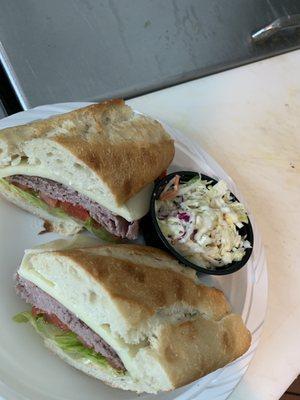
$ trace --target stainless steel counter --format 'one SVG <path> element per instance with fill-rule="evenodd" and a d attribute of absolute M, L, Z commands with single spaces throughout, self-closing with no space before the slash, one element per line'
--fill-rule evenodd
<path fill-rule="evenodd" d="M 0 99 L 0 119 L 4 118 L 6 115 L 5 109 Z"/>
<path fill-rule="evenodd" d="M 0 50 L 1 60 L 24 109 L 37 105 L 63 101 L 101 99 L 118 96 L 129 97 L 151 91 L 295 48 L 300 46 L 300 35 L 280 34 L 263 45 L 254 45 L 250 39 L 250 33 L 280 16 L 300 12 L 300 0 L 121 0 L 50 0 L 0 0 Z"/>

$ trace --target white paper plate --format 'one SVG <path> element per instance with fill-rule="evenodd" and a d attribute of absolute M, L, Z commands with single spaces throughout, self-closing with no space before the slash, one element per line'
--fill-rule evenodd
<path fill-rule="evenodd" d="M 133 393 L 111 389 L 95 379 L 90 378 L 70 367 L 46 350 L 42 344 L 41 340 L 28 324 L 15 324 L 12 320 L 12 316 L 26 308 L 25 303 L 15 295 L 12 278 L 23 255 L 24 249 L 29 248 L 39 243 L 46 242 L 57 238 L 57 234 L 37 235 L 41 228 L 41 222 L 36 218 L 0 199 L 0 265 L 1 271 L 0 290 L 1 296 L 0 313 L 0 396 L 7 400 L 97 400 L 139 399 L 184 400 L 222 400 L 228 397 L 245 372 L 257 346 L 261 333 L 265 315 L 267 299 L 267 274 L 265 258 L 260 236 L 251 212 L 250 216 L 253 224 L 255 243 L 253 253 L 246 267 L 231 275 L 216 277 L 204 277 L 205 282 L 220 288 L 224 291 L 235 312 L 241 314 L 252 335 L 252 345 L 247 353 L 231 364 L 210 374 L 194 383 L 166 394 L 137 396 Z M 195 143 L 179 132 L 167 127 L 166 128 L 176 141 L 176 154 L 171 170 L 196 170 L 211 176 L 225 179 L 231 190 L 240 200 L 244 201 L 234 184 L 222 168 Z M 66 103 L 40 107 L 8 117 L 0 121 L 0 129 L 7 127 L 25 123 L 88 105 L 90 103 Z"/>

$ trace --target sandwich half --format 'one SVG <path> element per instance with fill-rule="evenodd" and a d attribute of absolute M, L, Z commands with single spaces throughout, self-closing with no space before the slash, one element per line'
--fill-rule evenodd
<path fill-rule="evenodd" d="M 157 249 L 140 245 L 122 244 L 97 245 L 83 242 L 81 237 L 72 242 L 60 240 L 26 252 L 16 276 L 16 291 L 33 308 L 14 317 L 17 322 L 30 322 L 44 340 L 45 345 L 70 365 L 116 388 L 138 392 L 156 393 L 160 391 L 168 391 L 189 383 L 231 362 L 246 352 L 250 345 L 251 337 L 240 316 L 232 313 L 224 295 L 220 290 L 200 284 L 193 270 L 183 267 L 172 257 Z"/>
<path fill-rule="evenodd" d="M 153 181 L 168 167 L 174 156 L 174 143 L 160 123 L 148 117 L 136 113 L 121 100 L 112 100 L 90 106 L 44 120 L 35 121 L 28 124 L 0 130 L 0 194 L 17 205 L 47 221 L 46 228 L 64 234 L 74 234 L 84 227 L 104 239 L 111 239 L 113 235 L 122 238 L 133 239 L 137 237 L 138 229 L 138 220 L 147 213 Z"/>

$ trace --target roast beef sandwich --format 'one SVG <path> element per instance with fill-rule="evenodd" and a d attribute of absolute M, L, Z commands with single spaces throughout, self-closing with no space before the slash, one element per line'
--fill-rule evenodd
<path fill-rule="evenodd" d="M 112 100 L 100 104 L 96 104 L 64 114 L 58 115 L 48 119 L 35 121 L 28 124 L 4 129 L 0 131 L 0 193 L 15 204 L 47 221 L 46 228 L 64 234 L 74 234 L 84 227 L 106 240 L 114 235 L 121 238 L 135 239 L 138 232 L 138 220 L 147 213 L 153 181 L 167 168 L 174 156 L 174 143 L 160 123 L 152 119 L 136 113 L 121 100 Z"/>
<path fill-rule="evenodd" d="M 251 337 L 240 316 L 233 314 L 223 293 L 219 290 L 205 286 L 198 281 L 194 271 L 183 267 L 171 256 L 157 249 L 140 245 L 126 244 L 119 245 L 115 244 L 99 245 L 60 240 L 39 248 L 27 250 L 16 276 L 16 291 L 32 307 L 30 311 L 16 315 L 15 320 L 19 322 L 30 322 L 43 339 L 46 346 L 72 366 L 114 387 L 132 391 L 154 393 L 171 390 L 191 382 L 223 366 L 239 357 L 249 348 Z"/>

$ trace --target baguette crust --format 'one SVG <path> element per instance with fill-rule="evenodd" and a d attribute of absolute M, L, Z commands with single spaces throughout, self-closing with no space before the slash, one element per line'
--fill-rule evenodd
<path fill-rule="evenodd" d="M 240 316 L 233 314 L 225 315 L 220 321 L 206 319 L 201 316 L 192 321 L 188 321 L 175 325 L 170 324 L 163 326 L 157 336 L 155 347 L 160 363 L 167 372 L 170 379 L 175 388 L 185 385 L 231 362 L 247 351 L 251 342 L 251 337 L 250 332 L 246 329 Z"/>
<path fill-rule="evenodd" d="M 219 322 L 210 321 L 203 318 L 193 321 L 189 321 L 176 326 L 170 325 L 166 326 L 161 332 L 156 349 L 157 357 L 161 365 L 168 374 L 171 383 L 174 389 L 186 385 L 231 362 L 247 351 L 251 341 L 251 337 L 249 331 L 245 330 L 242 320 L 239 316 L 231 314 Z M 152 391 L 150 387 L 143 387 L 143 384 L 132 381 L 110 376 L 107 372 L 96 365 L 87 365 L 78 360 L 74 360 L 60 349 L 52 342 L 46 339 L 45 344 L 48 348 L 70 365 L 95 378 L 99 379 L 107 385 L 125 390 L 131 390 L 140 393 L 144 391 L 151 393 Z"/>
<path fill-rule="evenodd" d="M 195 284 L 195 280 L 179 272 L 181 270 L 176 260 L 162 251 L 154 248 L 138 245 L 108 245 L 86 249 L 76 249 L 60 251 L 56 254 L 70 259 L 86 272 L 108 292 L 126 321 L 133 328 L 145 324 L 159 309 L 170 308 L 176 304 L 185 304 L 189 310 L 197 310 L 211 318 L 218 320 L 228 313 L 230 308 L 223 293 L 218 289 L 199 284 Z M 175 269 L 171 270 L 163 267 L 158 268 L 151 263 L 151 259 L 136 259 L 142 255 L 148 254 L 160 261 L 164 264 L 165 259 L 175 265 Z M 127 257 L 122 259 L 124 252 Z"/>
<path fill-rule="evenodd" d="M 171 390 L 189 383 L 231 362 L 246 352 L 251 342 L 251 336 L 240 316 L 231 313 L 230 306 L 221 290 L 199 284 L 195 272 L 183 267 L 171 256 L 160 250 L 140 245 L 88 245 L 86 242 L 82 248 L 78 242 L 71 245 L 59 241 L 56 245 L 28 251 L 18 273 L 37 284 L 44 285 L 44 289 L 57 300 L 76 308 L 70 309 L 99 335 L 108 334 L 105 338 L 118 354 L 127 369 L 127 376 L 138 384 L 134 388 L 131 384 L 126 387 L 120 382 L 114 381 L 113 385 L 125 389 L 154 393 L 160 390 Z M 91 370 L 84 371 L 109 383 L 105 376 L 96 374 Z M 83 371 L 82 365 L 70 363 Z M 74 288 L 78 285 L 74 298 Z"/>
<path fill-rule="evenodd" d="M 125 104 L 123 100 L 111 100 L 102 103 L 93 105 L 47 119 L 33 122 L 25 125 L 3 129 L 0 133 L 0 140 L 8 145 L 8 153 L 14 154 L 16 145 L 25 141 L 42 138 L 55 142 L 71 153 L 80 163 L 85 165 L 108 186 L 118 205 L 122 205 L 147 185 L 152 182 L 168 167 L 174 156 L 174 142 L 165 131 L 159 122 L 147 117 L 135 114 L 131 108 Z"/>
<path fill-rule="evenodd" d="M 163 252 L 154 248 L 136 245 L 125 245 L 121 246 L 130 255 L 130 259 L 121 259 L 122 255 L 120 251 L 120 245 L 105 246 L 106 253 L 110 249 L 111 255 L 105 255 L 97 254 L 100 248 L 67 251 L 69 258 L 82 268 L 104 287 L 123 316 L 132 327 L 144 325 L 156 314 L 158 310 L 171 309 L 177 304 L 185 305 L 192 312 L 198 312 L 192 319 L 181 323 L 173 323 L 163 324 L 155 331 L 155 339 L 150 339 L 155 350 L 154 355 L 167 374 L 174 388 L 185 385 L 229 363 L 247 351 L 251 342 L 251 335 L 244 325 L 240 316 L 230 313 L 230 306 L 221 290 L 200 284 L 190 277 L 184 275 L 174 259 Z M 142 264 L 136 262 L 135 257 L 141 254 L 146 254 L 163 261 L 167 260 L 172 262 L 177 266 L 173 269 L 165 268 L 157 268 L 146 261 Z M 60 255 L 67 254 L 61 251 Z"/>

